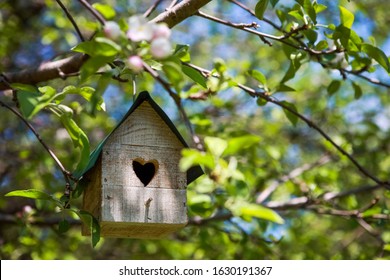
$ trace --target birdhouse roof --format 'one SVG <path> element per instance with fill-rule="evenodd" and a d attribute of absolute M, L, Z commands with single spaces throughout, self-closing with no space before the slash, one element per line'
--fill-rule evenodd
<path fill-rule="evenodd" d="M 113 130 L 105 138 L 90 155 L 89 163 L 85 169 L 81 171 L 76 171 L 74 175 L 76 178 L 80 178 L 88 171 L 94 167 L 102 151 L 105 144 L 110 137 L 115 131 L 116 129 L 120 127 L 127 118 L 145 101 L 149 103 L 154 110 L 170 129 L 182 144 L 185 147 L 189 147 L 182 136 L 169 118 L 165 113 L 151 97 L 147 91 L 142 91 L 138 96 L 129 110 Z M 187 183 L 189 184 L 203 174 L 203 171 L 200 166 L 194 166 L 187 171 Z"/>

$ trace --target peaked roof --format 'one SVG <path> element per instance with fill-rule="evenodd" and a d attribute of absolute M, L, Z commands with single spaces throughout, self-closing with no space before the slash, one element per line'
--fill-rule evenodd
<path fill-rule="evenodd" d="M 99 157 L 106 142 L 109 138 L 114 132 L 143 102 L 147 101 L 159 116 L 167 125 L 183 145 L 185 147 L 189 147 L 182 136 L 169 118 L 165 113 L 151 97 L 147 91 L 142 91 L 138 96 L 129 110 L 122 119 L 112 131 L 105 138 L 90 155 L 89 163 L 85 169 L 81 171 L 76 171 L 74 175 L 76 178 L 80 178 L 88 171 L 93 168 L 96 162 Z M 192 182 L 204 173 L 200 166 L 195 166 L 190 168 L 187 172 L 187 182 L 188 184 Z"/>

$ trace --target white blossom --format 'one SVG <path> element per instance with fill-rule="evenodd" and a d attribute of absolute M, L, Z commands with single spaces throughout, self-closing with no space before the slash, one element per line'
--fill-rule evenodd
<path fill-rule="evenodd" d="M 135 42 L 139 42 L 144 40 L 146 41 L 150 41 L 153 37 L 153 26 L 152 24 L 147 22 L 147 21 L 143 16 L 138 15 L 130 17 L 128 22 L 129 28 L 127 33 L 127 37 L 131 40 Z"/>
<path fill-rule="evenodd" d="M 153 25 L 153 39 L 162 38 L 169 38 L 171 34 L 171 31 L 167 25 L 168 24 L 162 23 L 158 24 Z"/>
<path fill-rule="evenodd" d="M 158 38 L 152 41 L 150 49 L 152 56 L 158 59 L 162 59 L 165 58 L 170 55 L 172 51 L 172 47 L 170 41 L 166 38 L 160 37 L 162 38 Z"/>
<path fill-rule="evenodd" d="M 104 33 L 106 36 L 107 37 L 114 40 L 118 38 L 121 34 L 121 31 L 119 26 L 116 22 L 112 21 L 107 21 L 105 24 L 103 29 Z"/>
<path fill-rule="evenodd" d="M 134 56 L 130 56 L 127 61 L 127 64 L 128 66 L 133 72 L 138 73 L 142 71 L 143 69 L 143 61 L 139 56 L 135 55 Z"/>

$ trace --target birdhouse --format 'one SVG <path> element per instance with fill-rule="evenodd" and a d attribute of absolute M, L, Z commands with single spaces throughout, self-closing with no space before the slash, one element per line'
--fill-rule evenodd
<path fill-rule="evenodd" d="M 179 170 L 179 163 L 182 148 L 188 147 L 183 138 L 163 110 L 155 103 L 147 92 L 142 92 L 124 117 L 117 126 L 103 141 L 91 155 L 90 162 L 83 175 L 81 180 L 85 186 L 83 200 L 83 209 L 92 214 L 100 223 L 101 236 L 110 237 L 151 238 L 161 238 L 185 226 L 188 221 L 186 199 L 186 186 L 204 173 L 198 165 L 184 173 Z M 83 235 L 90 235 L 89 229 L 83 227 Z"/>

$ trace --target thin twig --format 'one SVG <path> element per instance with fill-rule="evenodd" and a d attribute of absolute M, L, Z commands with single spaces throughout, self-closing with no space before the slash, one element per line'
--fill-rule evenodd
<path fill-rule="evenodd" d="M 321 128 L 310 119 L 298 112 L 294 109 L 287 105 L 283 102 L 279 101 L 271 96 L 270 96 L 265 93 L 251 88 L 239 83 L 235 86 L 241 89 L 252 97 L 261 98 L 280 107 L 294 115 L 300 119 L 304 122 L 311 128 L 315 130 L 333 146 L 339 152 L 343 155 L 347 157 L 350 162 L 364 175 L 369 178 L 376 183 L 390 190 L 390 182 L 381 180 L 372 174 L 365 168 L 350 154 L 339 145 Z M 184 64 L 198 71 L 203 75 L 208 76 L 212 74 L 211 71 L 202 68 L 189 63 Z M 218 78 L 218 74 L 214 74 L 213 76 Z"/>
<path fill-rule="evenodd" d="M 62 0 L 56 0 L 56 1 L 65 13 L 68 19 L 69 19 L 78 35 L 79 36 L 81 41 L 85 41 L 85 39 L 73 17 L 70 13 L 69 11 L 66 7 L 61 1 Z"/>
<path fill-rule="evenodd" d="M 168 9 L 168 10 L 173 8 L 178 2 L 178 0 L 173 0 L 170 4 L 167 9 Z"/>
<path fill-rule="evenodd" d="M 238 1 L 234 0 L 229 0 L 227 1 L 231 2 L 246 11 L 253 16 L 257 18 L 254 10 L 251 9 L 242 3 Z M 276 29 L 282 32 L 286 32 L 281 27 L 274 23 L 275 22 L 266 18 L 263 18 L 262 21 L 263 21 L 270 25 Z"/>
<path fill-rule="evenodd" d="M 30 130 L 33 133 L 44 148 L 49 154 L 55 162 L 60 169 L 64 176 L 66 183 L 70 185 L 70 179 L 74 180 L 73 179 L 70 172 L 65 169 L 61 162 L 54 153 L 43 140 L 41 136 L 40 135 L 30 123 L 17 111 L 13 108 L 5 103 L 1 101 L 0 100 L 0 105 L 3 107 L 7 108 L 9 110 L 21 120 Z"/>
<path fill-rule="evenodd" d="M 390 84 L 388 83 L 383 82 L 375 78 L 371 78 L 363 75 L 359 72 L 354 71 L 345 69 L 338 69 L 342 74 L 343 75 L 347 74 L 356 76 L 365 80 L 372 84 L 381 86 L 385 87 L 390 88 Z"/>
<path fill-rule="evenodd" d="M 304 165 L 294 169 L 289 173 L 276 180 L 272 181 L 270 185 L 263 191 L 259 194 L 256 200 L 256 203 L 260 204 L 266 200 L 280 185 L 294 178 L 299 176 L 305 172 L 319 166 L 323 165 L 327 163 L 331 160 L 330 156 L 326 155 L 321 157 L 321 158 L 314 162 L 309 164 L 310 163 L 304 164 Z"/>
<path fill-rule="evenodd" d="M 143 15 L 145 18 L 149 17 L 152 13 L 158 6 L 163 0 L 156 0 L 148 9 Z"/>
<path fill-rule="evenodd" d="M 90 11 L 93 16 L 103 25 L 104 25 L 106 21 L 102 15 L 89 3 L 85 0 L 78 0 L 86 9 Z"/>
<path fill-rule="evenodd" d="M 199 11 L 195 14 L 197 15 L 204 18 L 224 25 L 238 29 L 243 30 L 247 32 L 252 33 L 258 36 L 263 40 L 265 40 L 264 42 L 270 46 L 272 46 L 272 43 L 265 39 L 279 40 L 283 39 L 282 38 L 278 36 L 271 35 L 266 33 L 260 32 L 256 30 L 249 28 L 242 24 L 238 24 L 223 20 L 200 11 Z M 298 46 L 292 45 L 293 47 L 298 48 Z"/>
<path fill-rule="evenodd" d="M 331 192 L 325 193 L 322 197 L 323 200 L 328 201 L 340 198 L 346 197 L 346 196 L 358 194 L 363 193 L 370 192 L 374 191 L 383 187 L 382 185 L 375 185 L 373 186 L 367 186 L 356 188 L 349 190 L 341 192 Z"/>

